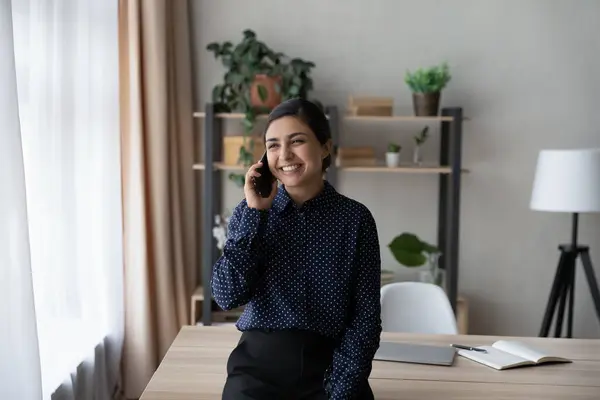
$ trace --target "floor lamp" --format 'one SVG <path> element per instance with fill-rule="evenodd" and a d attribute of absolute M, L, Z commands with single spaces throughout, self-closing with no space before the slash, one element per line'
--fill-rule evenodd
<path fill-rule="evenodd" d="M 560 255 L 558 265 L 550 293 L 539 336 L 548 337 L 554 314 L 558 311 L 554 336 L 560 338 L 568 300 L 567 337 L 572 338 L 576 261 L 580 257 L 589 286 L 596 313 L 600 323 L 600 295 L 589 251 L 589 247 L 578 243 L 578 228 L 579 214 L 600 212 L 600 149 L 583 149 L 581 150 L 542 150 L 538 157 L 531 199 L 530 208 L 534 210 L 553 212 L 564 212 L 572 214 L 572 222 L 571 243 L 559 245 Z"/>

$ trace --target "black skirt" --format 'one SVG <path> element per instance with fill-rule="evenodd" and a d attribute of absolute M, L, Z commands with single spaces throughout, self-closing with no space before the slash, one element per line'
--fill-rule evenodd
<path fill-rule="evenodd" d="M 222 396 L 222 400 L 328 400 L 324 380 L 326 370 L 331 364 L 336 343 L 331 339 L 311 332 L 287 330 L 281 331 L 271 331 L 253 330 L 242 333 L 239 343 L 230 355 L 227 364 L 227 377 Z M 373 394 L 366 380 L 363 390 L 365 393 L 356 398 L 362 400 L 373 399 Z"/>

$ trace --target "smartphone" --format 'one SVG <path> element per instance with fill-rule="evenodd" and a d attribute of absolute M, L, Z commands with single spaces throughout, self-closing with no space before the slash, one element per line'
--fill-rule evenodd
<path fill-rule="evenodd" d="M 276 179 L 271 172 L 268 164 L 267 153 L 265 152 L 260 161 L 263 164 L 256 170 L 262 175 L 259 177 L 252 177 L 255 190 L 260 197 L 266 198 L 270 196 L 273 187 L 273 183 Z"/>

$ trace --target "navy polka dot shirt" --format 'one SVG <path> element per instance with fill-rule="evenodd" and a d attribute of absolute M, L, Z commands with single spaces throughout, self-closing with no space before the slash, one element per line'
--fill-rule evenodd
<path fill-rule="evenodd" d="M 337 192 L 327 180 L 321 193 L 298 208 L 281 185 L 269 211 L 251 209 L 243 199 L 235 209 L 230 220 L 228 237 L 222 255 L 214 266 L 211 282 L 214 298 L 221 308 L 226 310 L 247 305 L 237 324 L 238 329 L 301 329 L 313 331 L 339 340 L 340 344 L 334 352 L 333 362 L 324 378 L 334 400 L 351 398 L 370 373 L 373 357 L 379 345 L 381 327 L 380 286 L 381 262 L 377 228 L 371 213 L 364 205 Z"/>

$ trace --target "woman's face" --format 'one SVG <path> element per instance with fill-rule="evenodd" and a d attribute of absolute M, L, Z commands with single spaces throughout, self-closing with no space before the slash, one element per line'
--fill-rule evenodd
<path fill-rule="evenodd" d="M 265 137 L 268 161 L 270 169 L 277 179 L 287 187 L 298 187 L 313 183 L 322 179 L 322 161 L 329 154 L 330 142 L 325 145 L 321 144 L 309 127 L 296 117 L 286 116 L 272 122 L 267 131 Z"/>

